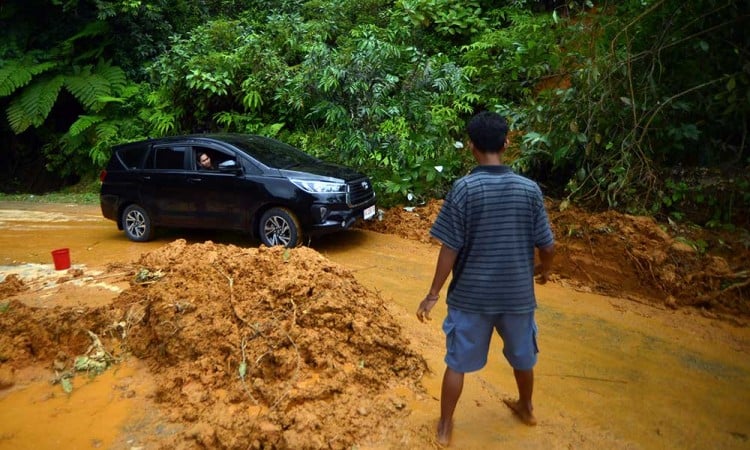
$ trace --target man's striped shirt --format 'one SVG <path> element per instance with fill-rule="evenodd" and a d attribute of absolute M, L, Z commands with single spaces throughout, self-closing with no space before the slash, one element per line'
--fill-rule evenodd
<path fill-rule="evenodd" d="M 448 289 L 447 304 L 461 310 L 483 313 L 517 313 L 530 312 L 536 308 L 533 279 L 535 247 L 543 248 L 552 245 L 554 240 L 544 204 L 541 190 L 535 182 L 514 173 L 506 166 L 478 166 L 468 175 L 456 181 L 446 198 L 439 214 L 430 231 L 431 235 L 452 249 L 459 252 L 453 270 L 453 278 Z"/>

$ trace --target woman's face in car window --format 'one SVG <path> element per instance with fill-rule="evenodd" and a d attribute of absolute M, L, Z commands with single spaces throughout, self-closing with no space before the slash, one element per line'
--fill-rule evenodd
<path fill-rule="evenodd" d="M 199 162 L 200 166 L 207 169 L 212 168 L 212 165 L 210 157 L 207 154 L 203 153 L 199 155 Z"/>

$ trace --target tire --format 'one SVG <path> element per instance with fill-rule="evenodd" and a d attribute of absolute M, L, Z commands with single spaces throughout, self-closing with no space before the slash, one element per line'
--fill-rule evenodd
<path fill-rule="evenodd" d="M 293 213 L 285 208 L 274 207 L 270 209 L 263 214 L 259 223 L 258 234 L 261 242 L 265 245 L 270 247 L 280 245 L 288 248 L 295 247 L 301 240 L 301 230 L 299 222 Z"/>
<path fill-rule="evenodd" d="M 122 224 L 125 234 L 130 240 L 138 242 L 145 242 L 151 240 L 154 235 L 154 230 L 149 213 L 143 208 L 135 203 L 126 207 L 122 215 Z"/>

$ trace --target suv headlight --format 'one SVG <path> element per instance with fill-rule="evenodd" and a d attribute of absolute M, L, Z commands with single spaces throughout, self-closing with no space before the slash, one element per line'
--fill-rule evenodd
<path fill-rule="evenodd" d="M 290 179 L 290 181 L 304 191 L 311 193 L 342 193 L 346 192 L 346 184 L 342 183 L 327 182 L 308 180 Z"/>

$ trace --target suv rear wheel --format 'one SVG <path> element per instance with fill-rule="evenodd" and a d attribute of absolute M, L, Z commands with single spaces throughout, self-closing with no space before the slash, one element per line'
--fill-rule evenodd
<path fill-rule="evenodd" d="M 151 218 L 146 210 L 137 204 L 132 204 L 125 208 L 122 215 L 122 223 L 125 234 L 131 241 L 144 242 L 152 239 L 154 234 Z"/>
<path fill-rule="evenodd" d="M 301 240 L 301 230 L 299 222 L 292 212 L 289 209 L 274 207 L 265 212 L 261 218 L 259 225 L 259 236 L 262 243 L 268 246 L 282 245 L 286 247 L 295 247 Z"/>

